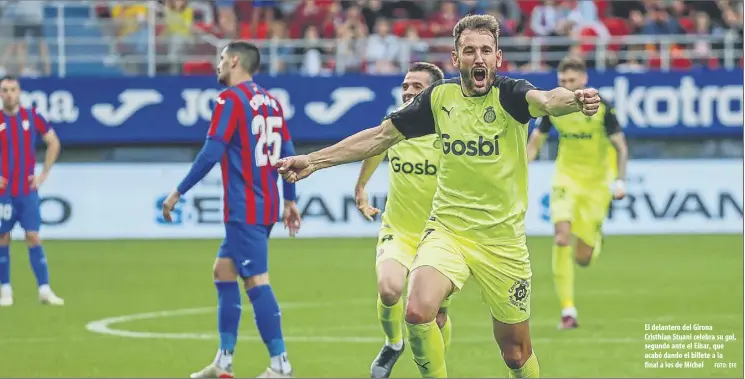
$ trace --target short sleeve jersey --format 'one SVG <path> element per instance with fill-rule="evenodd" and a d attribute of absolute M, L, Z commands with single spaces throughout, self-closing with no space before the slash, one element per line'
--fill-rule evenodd
<path fill-rule="evenodd" d="M 616 178 L 617 172 L 616 153 L 608 137 L 613 134 L 621 132 L 621 127 L 615 115 L 615 111 L 610 104 L 602 102 L 597 114 L 590 116 L 586 116 L 581 113 L 577 113 L 556 117 L 542 117 L 538 123 L 539 130 L 544 133 L 548 133 L 552 127 L 557 129 L 559 136 L 559 149 L 556 162 L 553 185 L 591 190 L 595 189 L 608 192 L 608 183 Z"/>
<path fill-rule="evenodd" d="M 403 242 L 414 246 L 418 243 L 426 221 L 430 215 L 433 197 L 437 186 L 437 175 L 440 157 L 440 139 L 435 135 L 427 135 L 402 142 L 388 149 L 389 188 L 384 212 L 382 216 L 383 225 L 394 230 L 398 236 Z"/>
<path fill-rule="evenodd" d="M 531 118 L 526 97 L 527 92 L 536 88 L 527 81 L 497 76 L 492 88 L 485 95 L 474 97 L 463 96 L 459 77 L 437 82 L 388 117 L 396 127 L 407 139 L 434 133 L 439 134 L 442 143 L 442 155 L 439 168 L 437 189 L 433 201 L 431 216 L 426 227 L 443 228 L 463 238 L 486 244 L 502 244 L 523 243 L 525 239 L 524 221 L 528 203 L 526 142 L 527 138 L 527 124 Z"/>

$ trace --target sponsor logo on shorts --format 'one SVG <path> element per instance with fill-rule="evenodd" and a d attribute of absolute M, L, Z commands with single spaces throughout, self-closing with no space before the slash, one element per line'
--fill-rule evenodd
<path fill-rule="evenodd" d="M 393 235 L 391 234 L 386 234 L 381 238 L 380 242 L 383 243 L 387 241 L 392 241 L 393 239 Z"/>
<path fill-rule="evenodd" d="M 518 280 L 510 287 L 509 291 L 510 295 L 509 300 L 512 305 L 518 308 L 523 312 L 527 312 L 527 305 L 530 294 L 530 283 L 526 280 Z"/>
<path fill-rule="evenodd" d="M 384 248 L 379 248 L 381 249 L 378 249 L 376 257 L 379 257 L 384 254 Z"/>

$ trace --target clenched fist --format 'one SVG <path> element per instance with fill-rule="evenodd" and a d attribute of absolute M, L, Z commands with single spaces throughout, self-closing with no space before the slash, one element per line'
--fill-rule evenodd
<path fill-rule="evenodd" d="M 598 90 L 593 88 L 586 88 L 586 89 L 574 91 L 575 101 L 584 115 L 589 116 L 596 114 L 600 106 L 601 101 Z"/>
<path fill-rule="evenodd" d="M 300 155 L 283 158 L 278 160 L 276 165 L 278 173 L 289 183 L 294 183 L 307 177 L 315 171 L 315 169 L 311 164 L 310 159 L 308 155 Z"/>

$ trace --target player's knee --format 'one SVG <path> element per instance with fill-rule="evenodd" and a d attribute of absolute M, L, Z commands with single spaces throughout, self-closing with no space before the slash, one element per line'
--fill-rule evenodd
<path fill-rule="evenodd" d="M 405 319 L 407 323 L 414 324 L 422 324 L 430 322 L 436 318 L 436 314 L 438 310 L 437 306 L 432 307 L 424 302 L 418 301 L 414 298 L 409 298 L 407 301 L 405 313 Z"/>
<path fill-rule="evenodd" d="M 570 233 L 562 231 L 555 233 L 555 236 L 554 241 L 555 245 L 563 247 L 571 245 L 570 244 Z"/>
<path fill-rule="evenodd" d="M 7 233 L 0 235 L 0 246 L 6 246 L 10 244 L 10 233 Z"/>
<path fill-rule="evenodd" d="M 502 353 L 503 359 L 506 365 L 511 369 L 518 369 L 524 366 L 526 362 L 530 357 L 531 353 L 531 349 L 528 345 L 522 346 L 523 345 L 514 344 L 502 349 Z"/>
<path fill-rule="evenodd" d="M 40 235 L 36 232 L 27 232 L 25 236 L 25 239 L 28 247 L 32 247 L 40 245 L 41 243 Z"/>
<path fill-rule="evenodd" d="M 391 278 L 387 277 L 382 277 L 378 279 L 377 287 L 378 285 L 378 293 L 380 297 L 383 304 L 387 306 L 391 306 L 395 304 L 400 301 L 403 289 L 401 284 Z"/>
<path fill-rule="evenodd" d="M 591 262 L 592 252 L 589 252 L 591 253 L 585 255 L 575 254 L 575 262 L 580 266 L 585 267 L 589 266 Z"/>
<path fill-rule="evenodd" d="M 259 286 L 264 285 L 268 285 L 270 282 L 268 272 L 263 274 L 255 275 L 244 279 L 244 285 L 246 290 Z"/>
<path fill-rule="evenodd" d="M 436 316 L 436 322 L 439 328 L 441 329 L 445 326 L 448 317 L 446 308 L 440 308 L 437 315 Z"/>
<path fill-rule="evenodd" d="M 237 278 L 237 273 L 233 265 L 230 261 L 222 259 L 217 259 L 213 266 L 213 279 L 219 281 L 233 281 Z"/>

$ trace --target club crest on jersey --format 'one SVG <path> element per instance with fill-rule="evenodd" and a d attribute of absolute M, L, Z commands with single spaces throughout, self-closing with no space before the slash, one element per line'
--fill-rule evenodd
<path fill-rule="evenodd" d="M 24 120 L 23 122 L 22 120 L 22 128 L 25 130 L 29 130 L 30 126 L 30 124 L 28 120 Z"/>
<path fill-rule="evenodd" d="M 493 123 L 496 119 L 496 113 L 493 107 L 489 105 L 486 109 L 483 116 L 483 120 L 488 123 Z"/>
<path fill-rule="evenodd" d="M 528 302 L 529 297 L 530 293 L 530 283 L 526 280 L 518 280 L 510 287 L 509 291 L 510 295 L 509 300 L 512 305 L 518 308 L 523 312 L 527 312 Z"/>

